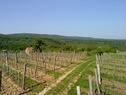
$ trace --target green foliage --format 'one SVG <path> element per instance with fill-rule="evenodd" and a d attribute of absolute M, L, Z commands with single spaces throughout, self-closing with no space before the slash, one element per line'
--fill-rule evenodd
<path fill-rule="evenodd" d="M 35 51 L 41 51 L 45 48 L 42 48 L 47 45 L 40 39 L 35 39 L 34 44 L 33 42 L 33 47 Z"/>
<path fill-rule="evenodd" d="M 60 48 L 64 51 L 73 51 L 77 49 L 78 48 L 74 45 L 65 45 Z"/>
<path fill-rule="evenodd" d="M 83 37 L 70 37 L 54 35 L 36 34 L 20 34 L 2 35 L 1 33 L 0 38 L 0 50 L 7 49 L 5 50 L 16 51 L 25 50 L 25 48 L 29 46 L 33 46 L 36 51 L 38 50 L 42 51 L 40 50 L 58 51 L 60 50 L 60 51 L 64 50 L 65 51 L 74 51 L 74 50 L 78 52 L 79 51 L 87 51 L 89 55 L 101 52 L 116 52 L 116 50 L 126 51 L 126 40 L 114 40 L 98 39 Z"/>

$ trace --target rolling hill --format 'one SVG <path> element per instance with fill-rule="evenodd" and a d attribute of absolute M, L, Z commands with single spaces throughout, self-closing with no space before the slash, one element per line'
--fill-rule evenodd
<path fill-rule="evenodd" d="M 23 33 L 18 33 L 20 34 L 10 34 L 6 35 L 4 34 L 0 34 L 0 50 L 5 49 L 13 51 L 22 50 L 23 50 L 28 46 L 32 46 L 34 42 L 35 39 L 41 39 L 47 46 L 44 48 L 47 50 L 62 50 L 65 46 L 65 48 L 67 47 L 71 48 L 71 45 L 73 49 L 69 49 L 71 50 L 75 49 L 80 50 L 89 50 L 89 51 L 93 49 L 100 48 L 98 47 L 106 46 L 104 47 L 109 46 L 111 48 L 123 50 L 126 50 L 126 40 L 107 39 L 103 39 L 87 37 L 80 37 L 66 36 L 56 35 L 40 34 Z"/>

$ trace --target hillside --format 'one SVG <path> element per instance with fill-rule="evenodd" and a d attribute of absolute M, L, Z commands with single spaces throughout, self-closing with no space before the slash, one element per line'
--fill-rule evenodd
<path fill-rule="evenodd" d="M 9 35 L 0 34 L 0 50 L 5 49 L 13 51 L 22 50 L 23 50 L 28 46 L 32 46 L 34 42 L 35 39 L 41 39 L 46 45 L 45 50 L 76 50 L 81 51 L 85 50 L 90 51 L 93 49 L 98 49 L 99 47 L 110 48 L 122 50 L 126 50 L 126 40 L 122 40 L 106 39 L 102 39 L 87 37 L 79 37 L 65 36 L 55 35 L 39 34 L 34 34 L 23 33 L 19 34 L 7 34 Z"/>

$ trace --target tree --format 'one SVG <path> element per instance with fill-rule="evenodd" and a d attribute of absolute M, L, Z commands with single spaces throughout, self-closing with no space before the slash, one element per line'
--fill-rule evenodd
<path fill-rule="evenodd" d="M 41 39 L 35 39 L 33 45 L 33 49 L 36 51 L 42 51 L 43 50 L 43 46 L 47 46 L 46 45 Z"/>

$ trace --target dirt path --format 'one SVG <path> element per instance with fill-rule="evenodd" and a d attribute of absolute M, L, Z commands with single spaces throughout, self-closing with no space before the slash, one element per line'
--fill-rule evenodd
<path fill-rule="evenodd" d="M 51 85 L 46 87 L 43 91 L 38 94 L 39 95 L 43 95 L 47 92 L 52 88 L 54 87 L 66 77 L 67 77 L 68 73 L 69 74 L 74 70 L 79 67 L 82 63 L 80 64 L 76 67 L 75 67 L 64 75 L 59 78 L 56 82 L 56 83 L 51 84 Z"/>
<path fill-rule="evenodd" d="M 82 72 L 80 72 L 78 76 L 75 77 L 77 78 L 73 78 L 75 79 L 70 82 L 72 83 L 69 83 L 67 88 L 61 93 L 58 95 L 67 95 L 68 92 L 71 88 L 73 84 L 74 86 L 74 83 L 76 83 L 78 79 L 79 79 L 83 72 L 85 72 L 85 70 L 95 61 L 90 62 L 87 66 L 86 66 Z"/>

